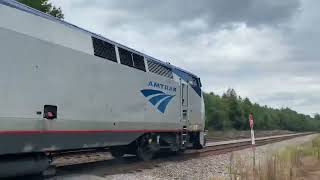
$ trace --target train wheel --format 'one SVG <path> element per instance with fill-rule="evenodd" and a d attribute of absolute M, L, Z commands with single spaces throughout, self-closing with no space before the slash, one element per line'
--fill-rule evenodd
<path fill-rule="evenodd" d="M 153 147 L 152 149 L 152 144 L 150 144 L 148 139 L 147 138 L 143 138 L 139 141 L 138 146 L 136 150 L 136 154 L 138 158 L 144 161 L 146 161 L 150 160 L 154 157 L 155 151 Z"/>
<path fill-rule="evenodd" d="M 201 149 L 205 147 L 206 141 L 206 136 L 200 132 L 200 133 L 195 134 L 194 137 L 193 148 L 196 149 Z"/>
<path fill-rule="evenodd" d="M 138 147 L 137 150 L 137 157 L 142 160 L 145 161 L 151 160 L 153 158 L 154 154 L 153 150 L 149 147 L 147 146 L 143 146 L 145 147 Z"/>
<path fill-rule="evenodd" d="M 113 157 L 119 159 L 117 158 L 122 158 L 124 155 L 124 153 L 119 151 L 110 151 L 110 152 Z"/>
<path fill-rule="evenodd" d="M 119 148 L 111 148 L 110 151 L 111 154 L 114 158 L 119 159 L 123 157 L 125 153 L 123 149 Z"/>

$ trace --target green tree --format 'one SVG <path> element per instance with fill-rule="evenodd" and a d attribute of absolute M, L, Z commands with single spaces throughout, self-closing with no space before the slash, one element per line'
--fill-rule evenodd
<path fill-rule="evenodd" d="M 309 115 L 300 114 L 290 108 L 274 109 L 267 106 L 262 106 L 256 103 L 252 103 L 248 98 L 242 98 L 238 96 L 234 89 L 228 89 L 222 96 L 216 95 L 212 92 L 208 94 L 204 92 L 204 97 L 206 113 L 206 127 L 210 129 L 214 129 L 221 130 L 231 129 L 242 130 L 249 129 L 249 125 L 248 118 L 250 113 L 254 113 L 253 114 L 255 122 L 255 129 L 260 130 L 267 129 L 265 130 L 280 129 L 298 131 L 307 131 L 320 130 L 320 114 L 316 114 L 314 118 Z"/>
<path fill-rule="evenodd" d="M 207 127 L 220 130 L 225 129 L 228 125 L 228 120 L 227 115 L 224 110 L 225 109 L 223 103 L 218 95 L 215 95 L 212 93 L 208 94 L 204 94 L 204 98 L 206 114 L 206 123 Z"/>
<path fill-rule="evenodd" d="M 60 19 L 62 19 L 64 18 L 64 14 L 62 12 L 61 8 L 53 5 L 48 1 L 50 0 L 16 0 L 19 2 L 33 8 L 43 12 L 51 15 Z"/>
<path fill-rule="evenodd" d="M 231 120 L 232 127 L 236 129 L 242 129 L 244 126 L 245 121 L 244 119 L 242 110 L 240 104 L 242 102 L 241 98 L 238 97 L 235 90 L 233 89 L 228 89 L 226 93 L 224 93 L 223 98 L 228 108 L 229 119 Z"/>

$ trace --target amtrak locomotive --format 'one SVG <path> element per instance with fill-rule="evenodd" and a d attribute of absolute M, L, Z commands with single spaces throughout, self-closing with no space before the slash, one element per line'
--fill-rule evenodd
<path fill-rule="evenodd" d="M 6 176 L 27 173 L 35 173 L 45 170 L 50 164 L 50 156 L 55 153 L 85 149 L 109 149 L 113 157 L 120 157 L 126 154 L 134 154 L 143 160 L 151 159 L 156 152 L 164 149 L 177 152 L 189 148 L 202 148 L 204 144 L 204 105 L 200 78 L 192 73 L 139 52 L 66 22 L 11 0 L 0 0 L 0 147 L 0 176 Z"/>

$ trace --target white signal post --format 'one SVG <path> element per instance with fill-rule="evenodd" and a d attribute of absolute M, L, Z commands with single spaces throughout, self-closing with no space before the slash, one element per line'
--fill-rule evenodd
<path fill-rule="evenodd" d="M 251 131 L 251 136 L 252 144 L 254 147 L 255 143 L 254 130 L 253 131 L 254 122 L 253 115 L 251 112 L 249 116 L 249 120 Z"/>
<path fill-rule="evenodd" d="M 252 149 L 253 157 L 252 155 L 253 165 L 253 179 L 257 179 L 254 177 L 256 177 L 255 164 L 255 141 L 254 132 L 253 128 L 254 124 L 253 114 L 251 112 L 249 116 L 249 120 L 251 131 L 251 135 L 252 145 Z"/>

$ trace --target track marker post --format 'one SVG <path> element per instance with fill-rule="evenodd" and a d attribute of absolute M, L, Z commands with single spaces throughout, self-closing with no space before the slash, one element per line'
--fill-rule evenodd
<path fill-rule="evenodd" d="M 251 112 L 249 116 L 249 121 L 250 125 L 251 133 L 252 147 L 255 146 L 255 141 L 254 132 L 253 128 L 254 124 L 253 114 Z"/>
<path fill-rule="evenodd" d="M 253 113 L 250 113 L 249 118 L 249 122 L 251 131 L 251 135 L 252 149 L 253 157 L 252 155 L 253 165 L 252 163 L 253 167 L 253 177 L 255 180 L 255 139 L 253 125 L 254 127 L 254 122 Z"/>

